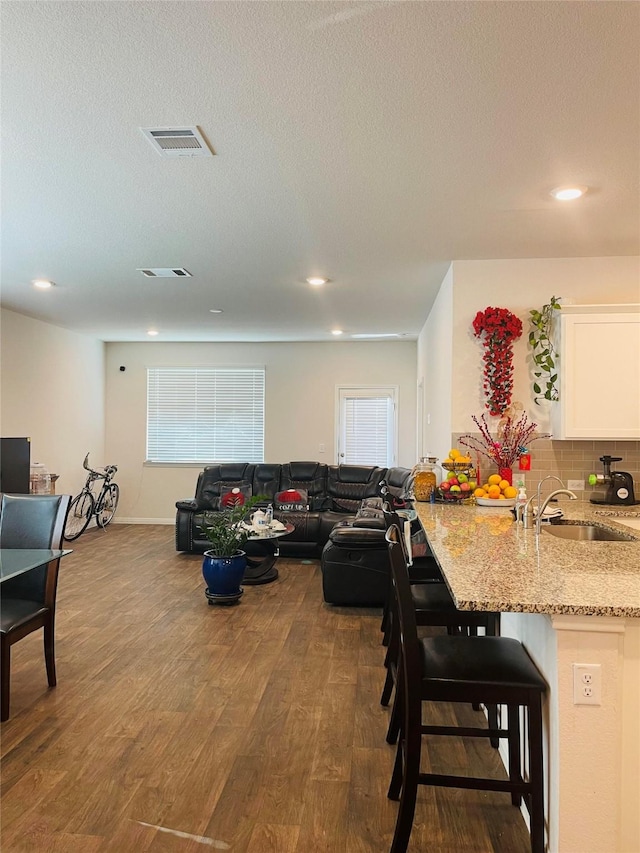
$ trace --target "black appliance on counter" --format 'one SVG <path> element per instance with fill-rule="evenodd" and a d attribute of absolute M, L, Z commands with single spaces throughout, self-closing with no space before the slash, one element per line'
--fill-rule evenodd
<path fill-rule="evenodd" d="M 30 439 L 26 437 L 18 438 L 0 438 L 0 492 L 23 494 L 29 494 L 30 488 Z"/>
<path fill-rule="evenodd" d="M 599 458 L 604 467 L 604 474 L 590 474 L 588 481 L 590 485 L 606 485 L 606 490 L 594 492 L 590 499 L 590 503 L 610 505 L 634 505 L 640 502 L 635 500 L 633 479 L 630 473 L 621 471 L 611 471 L 611 463 L 621 461 L 623 457 L 614 457 L 606 455 Z"/>

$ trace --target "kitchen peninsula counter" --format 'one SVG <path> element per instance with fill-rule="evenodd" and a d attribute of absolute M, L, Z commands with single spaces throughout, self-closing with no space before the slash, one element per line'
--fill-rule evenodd
<path fill-rule="evenodd" d="M 634 519 L 640 519 L 640 507 L 597 507 L 587 501 L 558 501 L 566 520 L 589 521 L 633 537 L 634 541 L 578 541 L 559 538 L 543 530 L 537 538 L 534 529 L 527 530 L 514 523 L 510 509 L 454 504 L 432 504 L 416 502 L 415 507 L 431 548 L 438 561 L 459 609 L 640 618 L 640 531 L 620 523 L 625 516 L 608 514 L 614 511 Z"/>
<path fill-rule="evenodd" d="M 563 500 L 558 502 L 566 520 L 590 521 L 634 537 L 635 541 L 578 541 L 558 538 L 541 530 L 537 544 L 535 532 L 515 524 L 510 510 L 490 507 L 416 503 L 417 514 L 459 609 L 485 609 L 501 612 L 501 635 L 520 639 L 549 684 L 544 714 L 548 841 L 548 853 L 640 853 L 640 603 L 640 507 L 598 507 L 587 502 Z M 596 665 L 600 691 L 596 705 L 577 704 L 576 664 Z M 625 515 L 635 526 L 622 525 Z"/>

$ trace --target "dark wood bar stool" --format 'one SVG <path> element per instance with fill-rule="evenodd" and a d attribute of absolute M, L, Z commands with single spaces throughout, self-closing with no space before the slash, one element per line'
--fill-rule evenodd
<path fill-rule="evenodd" d="M 446 627 L 449 634 L 467 633 L 475 636 L 481 628 L 487 636 L 498 636 L 500 632 L 500 613 L 484 611 L 462 611 L 457 608 L 444 582 L 438 584 L 415 581 L 408 568 L 411 595 L 417 625 L 424 627 Z M 399 666 L 400 636 L 399 625 L 394 600 L 392 573 L 390 569 L 390 579 L 391 585 L 387 618 L 388 646 L 385 658 L 386 676 L 380 701 L 383 706 L 388 705 L 397 682 Z M 387 733 L 387 742 L 396 743 L 400 722 L 400 711 L 397 691 Z M 497 728 L 497 706 L 487 707 L 490 728 Z M 401 530 L 392 517 L 396 514 L 385 509 L 385 519 L 388 523 L 387 530 L 394 526 Z M 401 531 L 399 542 L 406 565 L 407 553 Z M 491 736 L 491 741 L 493 748 L 498 748 L 499 738 Z M 480 706 L 474 703 L 475 710 Z"/>
<path fill-rule="evenodd" d="M 415 556 L 410 561 L 405 539 L 401 534 L 401 541 L 408 567 L 411 584 L 433 583 L 442 584 L 444 580 L 439 565 L 427 546 L 425 546 L 426 553 Z M 383 635 L 383 645 L 388 646 L 390 641 L 391 633 L 391 617 L 390 604 L 392 600 L 392 583 L 391 572 L 389 572 L 389 585 L 387 597 L 383 609 L 381 628 Z M 397 511 L 393 509 L 386 500 L 383 504 L 383 515 L 386 529 L 395 524 L 402 533 L 404 529 L 404 520 Z"/>
<path fill-rule="evenodd" d="M 419 639 L 410 581 L 396 526 L 386 531 L 399 623 L 400 645 L 400 664 L 397 689 L 402 714 L 396 756 L 388 796 L 400 803 L 391 853 L 405 853 L 411 833 L 419 785 L 450 787 L 509 792 L 514 805 L 519 806 L 523 797 L 530 816 L 532 853 L 544 853 L 544 788 L 542 732 L 542 698 L 546 690 L 546 683 L 521 643 L 508 637 L 451 635 Z M 496 737 L 509 739 L 509 780 L 426 773 L 420 771 L 422 735 L 439 735 L 463 737 Z M 422 703 L 427 701 L 495 705 L 506 705 L 508 712 L 508 729 L 422 725 Z M 524 708 L 527 718 L 529 769 L 528 782 L 523 779 L 520 757 L 519 712 Z"/>

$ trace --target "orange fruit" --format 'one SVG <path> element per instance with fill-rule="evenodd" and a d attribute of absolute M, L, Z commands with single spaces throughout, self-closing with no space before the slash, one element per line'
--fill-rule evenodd
<path fill-rule="evenodd" d="M 516 488 L 512 486 L 509 486 L 505 488 L 503 493 L 505 498 L 512 499 L 516 497 L 518 493 Z"/>
<path fill-rule="evenodd" d="M 510 486 L 509 482 L 506 480 L 500 480 L 499 484 L 498 484 L 500 488 L 503 492 Z"/>
<path fill-rule="evenodd" d="M 496 484 L 490 484 L 488 491 L 488 497 L 492 499 L 498 499 L 500 496 L 500 487 Z"/>
<path fill-rule="evenodd" d="M 499 474 L 493 474 L 489 476 L 488 480 L 488 484 L 491 485 L 499 485 L 501 481 L 501 478 Z"/>
<path fill-rule="evenodd" d="M 479 487 L 474 490 L 473 494 L 476 498 L 480 497 L 481 498 L 486 497 L 486 492 L 484 488 Z"/>

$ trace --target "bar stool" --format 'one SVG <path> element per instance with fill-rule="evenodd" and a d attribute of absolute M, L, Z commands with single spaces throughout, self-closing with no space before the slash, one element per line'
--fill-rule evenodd
<path fill-rule="evenodd" d="M 407 566 L 400 543 L 400 533 L 394 525 L 386 533 L 389 550 L 400 636 L 400 664 L 397 689 L 402 713 L 395 761 L 388 793 L 388 798 L 401 801 L 390 853 L 405 853 L 411 833 L 419 785 L 465 788 L 509 792 L 513 805 L 519 806 L 523 797 L 530 816 L 532 853 L 544 853 L 544 793 L 542 727 L 542 698 L 546 690 L 546 683 L 521 643 L 505 637 L 450 635 L 419 639 Z M 420 772 L 422 736 L 427 735 L 507 738 L 509 750 L 508 780 L 425 773 Z M 426 701 L 507 705 L 508 729 L 422 725 L 422 703 Z M 525 708 L 528 725 L 529 780 L 524 782 L 521 769 L 519 714 Z"/>
<path fill-rule="evenodd" d="M 417 625 L 424 627 L 446 627 L 449 634 L 457 634 L 462 632 L 476 636 L 480 627 L 487 636 L 498 636 L 500 632 L 500 613 L 485 611 L 462 611 L 457 608 L 445 583 L 426 583 L 414 580 L 411 574 L 408 568 L 411 595 Z M 394 612 L 393 603 L 395 597 L 391 586 L 387 611 L 388 648 L 385 658 L 385 664 L 387 671 L 380 702 L 383 706 L 387 706 L 397 682 L 399 667 L 400 635 L 398 617 Z M 386 738 L 388 743 L 396 743 L 400 721 L 400 715 L 397 690 L 393 706 Z M 497 706 L 486 707 L 490 728 L 497 728 Z M 387 531 L 394 525 L 400 529 L 393 519 L 394 513 L 385 509 L 385 519 L 388 523 Z M 404 538 L 400 532 L 399 543 L 406 566 L 407 554 Z M 498 737 L 491 737 L 492 746 L 498 749 L 499 743 Z M 479 705 L 474 702 L 474 709 L 479 711 Z M 393 584 L 392 573 L 390 569 L 390 583 Z"/>
<path fill-rule="evenodd" d="M 405 532 L 405 537 L 401 536 L 402 547 L 407 561 L 411 584 L 433 583 L 444 584 L 444 579 L 437 562 L 430 551 L 426 554 L 410 559 L 408 548 L 405 523 L 397 511 L 392 508 L 386 500 L 383 504 L 383 516 L 386 530 L 395 523 L 399 530 Z M 380 628 L 383 633 L 383 645 L 388 646 L 390 641 L 391 633 L 391 620 L 390 603 L 392 599 L 392 583 L 391 572 L 389 571 L 388 591 L 384 606 Z"/>

